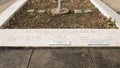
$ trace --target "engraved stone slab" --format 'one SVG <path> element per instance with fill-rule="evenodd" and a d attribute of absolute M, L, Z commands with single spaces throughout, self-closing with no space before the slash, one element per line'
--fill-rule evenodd
<path fill-rule="evenodd" d="M 120 41 L 119 42 L 120 38 L 120 30 L 114 29 L 109 30 L 108 28 L 108 30 L 106 29 L 107 30 L 99 29 L 100 30 L 94 29 L 18 29 L 20 30 L 16 29 L 11 29 L 13 30 L 8 29 L 6 30 L 0 30 L 0 38 L 1 38 L 0 42 L 0 46 L 4 46 L 21 47 L 57 47 L 55 46 L 59 47 L 63 47 L 69 45 L 69 47 L 119 47 Z"/>

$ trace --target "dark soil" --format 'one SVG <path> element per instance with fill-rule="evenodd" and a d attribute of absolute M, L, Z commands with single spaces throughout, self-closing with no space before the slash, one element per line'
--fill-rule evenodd
<path fill-rule="evenodd" d="M 57 6 L 57 0 L 29 0 L 29 2 L 12 18 L 10 20 L 7 24 L 3 25 L 3 28 L 8 28 L 13 29 L 20 28 L 24 29 L 28 28 L 26 29 L 37 28 L 94 28 L 92 29 L 97 28 L 101 29 L 110 28 L 116 28 L 115 22 L 112 22 L 111 20 L 104 17 L 90 2 L 89 0 L 63 0 L 64 2 L 62 4 L 63 7 L 66 7 L 70 9 L 70 13 L 62 15 L 53 15 L 49 12 L 52 8 L 56 8 Z M 83 10 L 88 9 L 90 9 L 94 12 L 88 13 L 84 13 L 84 12 L 80 14 L 76 14 L 74 13 L 74 9 L 79 9 Z M 48 12 L 44 13 L 40 13 L 36 12 L 39 10 L 45 10 Z M 26 11 L 31 9 L 34 9 L 35 11 L 31 13 L 30 13 Z"/>

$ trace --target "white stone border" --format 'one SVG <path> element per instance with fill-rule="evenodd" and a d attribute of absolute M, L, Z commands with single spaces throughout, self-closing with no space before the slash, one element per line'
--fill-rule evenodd
<path fill-rule="evenodd" d="M 107 29 L 11 29 L 13 30 L 9 29 L 5 30 L 6 29 L 2 29 L 1 31 L 0 29 L 0 47 L 120 47 L 120 30 L 112 29 L 111 30 Z"/>
<path fill-rule="evenodd" d="M 14 3 L 4 11 L 0 14 L 0 26 L 1 26 L 7 22 L 14 14 L 14 13 L 20 9 L 28 0 L 18 0 Z"/>
<path fill-rule="evenodd" d="M 97 8 L 98 8 L 98 9 L 102 14 L 108 18 L 112 18 L 112 20 L 116 22 L 117 27 L 120 28 L 120 15 L 109 7 L 104 3 L 100 0 L 90 0 L 93 5 Z"/>

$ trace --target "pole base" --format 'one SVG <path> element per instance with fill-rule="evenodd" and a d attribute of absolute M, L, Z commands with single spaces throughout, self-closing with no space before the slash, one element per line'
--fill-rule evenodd
<path fill-rule="evenodd" d="M 66 8 L 62 8 L 61 11 L 58 11 L 58 8 L 55 8 L 51 10 L 51 14 L 54 15 L 60 15 L 69 13 L 70 10 Z"/>

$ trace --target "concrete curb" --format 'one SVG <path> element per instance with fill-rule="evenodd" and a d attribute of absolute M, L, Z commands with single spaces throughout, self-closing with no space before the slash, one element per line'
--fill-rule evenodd
<path fill-rule="evenodd" d="M 17 1 L 3 12 L 0 14 L 0 27 L 8 21 L 9 21 L 9 20 L 15 13 L 17 11 L 29 0 L 17 0 Z"/>
<path fill-rule="evenodd" d="M 98 9 L 102 14 L 108 18 L 112 18 L 112 21 L 115 21 L 118 28 L 120 28 L 120 15 L 109 7 L 104 3 L 100 0 L 90 0 L 93 5 L 97 8 L 98 8 Z"/>
<path fill-rule="evenodd" d="M 8 29 L 6 30 L 2 29 L 1 31 L 0 29 L 0 39 L 1 37 L 0 43 L 0 47 L 120 47 L 120 40 L 119 42 L 120 36 L 120 30 L 112 29 L 111 30 L 107 29 L 61 29 L 63 30 L 59 29 L 11 29 L 13 30 Z"/>

